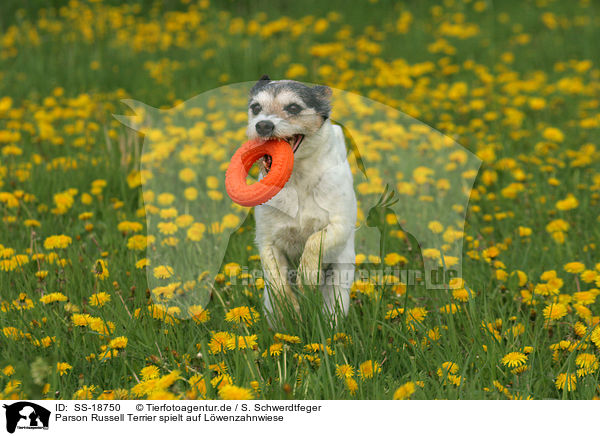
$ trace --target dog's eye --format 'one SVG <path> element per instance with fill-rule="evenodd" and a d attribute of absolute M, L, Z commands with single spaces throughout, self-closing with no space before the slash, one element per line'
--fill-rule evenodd
<path fill-rule="evenodd" d="M 295 103 L 291 103 L 284 108 L 286 112 L 287 112 L 290 114 L 295 115 L 302 111 L 302 107 L 299 105 Z"/>
<path fill-rule="evenodd" d="M 251 105 L 250 108 L 253 114 L 256 115 L 260 112 L 262 108 L 261 108 L 260 104 L 256 103 L 255 103 Z"/>

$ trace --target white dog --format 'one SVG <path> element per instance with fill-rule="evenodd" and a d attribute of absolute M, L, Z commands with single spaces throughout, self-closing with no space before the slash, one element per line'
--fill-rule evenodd
<path fill-rule="evenodd" d="M 293 172 L 285 187 L 268 202 L 255 208 L 256 228 L 256 240 L 267 284 L 264 293 L 266 311 L 270 314 L 277 310 L 279 302 L 287 302 L 299 311 L 298 299 L 291 286 L 296 266 L 298 266 L 297 281 L 301 292 L 307 292 L 307 286 L 319 286 L 323 296 L 326 312 L 336 317 L 340 312 L 347 313 L 349 305 L 349 290 L 354 277 L 354 237 L 357 209 L 351 171 L 347 159 L 347 152 L 341 128 L 329 122 L 331 89 L 325 86 L 309 87 L 298 82 L 288 80 L 272 81 L 264 75 L 251 90 L 248 107 L 249 121 L 246 135 L 250 138 L 284 138 L 295 152 Z M 271 162 L 270 156 L 264 156 L 261 165 L 262 177 L 268 172 Z"/>

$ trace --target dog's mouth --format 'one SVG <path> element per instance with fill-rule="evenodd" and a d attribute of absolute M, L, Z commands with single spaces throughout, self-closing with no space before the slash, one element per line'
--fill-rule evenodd
<path fill-rule="evenodd" d="M 304 138 L 304 134 L 296 134 L 292 136 L 291 137 L 283 138 L 285 141 L 289 143 L 292 148 L 292 152 L 293 150 L 294 154 L 299 147 Z"/>
<path fill-rule="evenodd" d="M 304 134 L 296 134 L 290 137 L 280 138 L 289 143 L 292 148 L 293 153 L 295 153 L 304 139 Z M 272 164 L 272 157 L 269 155 L 264 155 L 262 158 L 264 168 L 267 173 L 270 169 Z"/>

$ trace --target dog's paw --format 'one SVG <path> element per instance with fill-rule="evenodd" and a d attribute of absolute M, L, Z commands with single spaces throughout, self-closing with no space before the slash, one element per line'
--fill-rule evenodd
<path fill-rule="evenodd" d="M 319 254 L 314 252 L 311 250 L 306 250 L 301 257 L 298 272 L 299 279 L 298 282 L 300 288 L 304 290 L 303 285 L 314 287 L 319 284 L 321 277 L 321 263 Z"/>

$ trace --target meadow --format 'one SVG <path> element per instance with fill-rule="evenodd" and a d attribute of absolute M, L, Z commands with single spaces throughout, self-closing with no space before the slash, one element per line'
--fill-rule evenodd
<path fill-rule="evenodd" d="M 0 398 L 116 399 L 594 399 L 600 396 L 599 368 L 600 336 L 600 148 L 600 46 L 600 4 L 592 1 L 496 1 L 485 0 L 325 2 L 225 1 L 52 1 L 7 1 L 0 5 Z M 202 223 L 189 207 L 201 214 L 209 202 L 226 202 L 218 188 L 233 147 L 243 143 L 243 95 L 216 107 L 211 103 L 188 112 L 211 122 L 188 129 L 165 127 L 173 139 L 146 132 L 162 146 L 151 157 L 178 153 L 175 182 L 166 185 L 144 171 L 143 135 L 121 124 L 112 114 L 133 114 L 120 100 L 133 99 L 166 111 L 216 87 L 256 81 L 264 73 L 353 92 L 401 112 L 446 135 L 482 160 L 466 210 L 464 234 L 433 218 L 426 226 L 447 242 L 462 240 L 462 286 L 429 291 L 422 283 L 376 282 L 357 278 L 352 287 L 350 314 L 333 328 L 319 312 L 317 295 L 307 294 L 300 323 L 288 318 L 282 330 L 271 330 L 260 306 L 265 282 L 245 273 L 261 267 L 254 241 L 252 212 L 235 209 L 217 221 Z M 388 147 L 401 130 L 387 129 L 359 112 L 355 127 L 366 147 L 362 155 L 369 179 L 360 182 L 358 163 L 353 161 L 361 219 L 380 224 L 387 241 L 379 254 L 357 252 L 356 264 L 374 272 L 390 267 L 424 267 L 417 241 L 386 208 L 368 210 L 386 188 L 377 170 L 392 152 Z M 187 307 L 186 317 L 167 305 L 169 298 L 196 285 L 193 279 L 179 288 L 154 284 L 174 273 L 158 264 L 163 248 L 205 242 L 234 230 L 224 257 L 216 275 L 199 274 L 197 280 L 211 281 L 211 300 Z M 406 170 L 391 185 L 400 205 L 420 205 L 433 201 L 425 192 L 448 181 Z"/>

